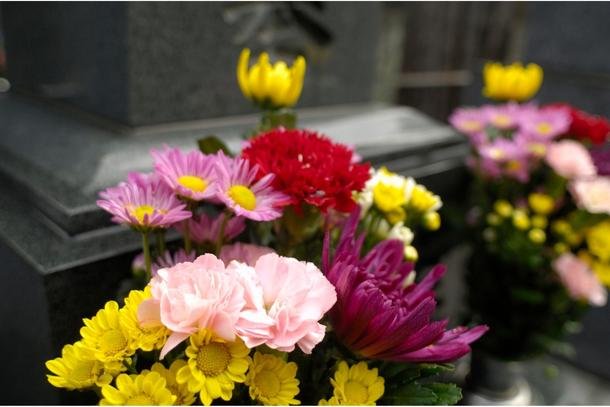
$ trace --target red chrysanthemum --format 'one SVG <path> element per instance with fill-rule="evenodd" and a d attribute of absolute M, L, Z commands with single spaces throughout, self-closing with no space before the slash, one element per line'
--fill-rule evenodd
<path fill-rule="evenodd" d="M 276 175 L 273 185 L 275 189 L 289 196 L 292 204 L 298 209 L 303 202 L 317 207 L 324 212 L 331 208 L 341 212 L 350 212 L 356 205 L 352 196 L 353 191 L 361 191 L 369 177 L 370 163 L 356 163 L 354 152 L 347 146 L 332 142 L 328 137 L 313 131 L 296 129 L 290 130 L 279 128 L 259 135 L 251 140 L 242 152 L 242 157 L 259 166 L 259 178 L 271 173 Z"/>
<path fill-rule="evenodd" d="M 588 140 L 597 145 L 602 144 L 607 140 L 610 139 L 610 123 L 606 118 L 590 114 L 565 103 L 558 103 L 553 106 L 559 106 L 569 110 L 571 118 L 571 124 L 569 134 L 574 137 L 581 140 Z"/>

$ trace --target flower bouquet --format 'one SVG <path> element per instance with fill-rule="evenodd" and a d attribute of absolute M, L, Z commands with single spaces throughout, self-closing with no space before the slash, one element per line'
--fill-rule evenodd
<path fill-rule="evenodd" d="M 272 66 L 264 53 L 253 68 L 247 68 L 249 51 L 244 51 L 238 65 L 238 78 L 243 94 L 264 108 L 262 125 L 250 134 L 239 154 L 234 156 L 218 139 L 200 140 L 200 150 L 185 152 L 169 147 L 153 151 L 154 173 L 131 173 L 127 180 L 100 193 L 99 206 L 111 214 L 114 221 L 128 226 L 141 235 L 143 251 L 133 263 L 134 290 L 108 302 L 92 318 L 85 318 L 78 342 L 64 346 L 60 357 L 47 362 L 49 383 L 59 388 L 96 391 L 102 405 L 123 405 L 216 403 L 282 405 L 311 404 L 455 404 L 462 396 L 455 384 L 438 381 L 437 375 L 450 369 L 449 363 L 470 352 L 470 345 L 488 329 L 484 326 L 447 329 L 448 320 L 432 320 L 436 304 L 433 288 L 446 270 L 438 265 L 416 283 L 414 264 L 418 253 L 411 244 L 418 226 L 437 229 L 441 199 L 413 180 L 383 169 L 374 171 L 349 148 L 311 130 L 296 128 L 296 115 L 287 109 L 296 102 L 302 87 L 305 63 L 301 57 L 290 70 L 283 61 Z M 182 240 L 168 239 L 170 228 L 180 232 Z"/>
<path fill-rule="evenodd" d="M 606 302 L 606 291 L 602 284 L 608 285 L 610 252 L 610 185 L 608 151 L 602 145 L 608 138 L 610 126 L 607 120 L 593 116 L 564 104 L 541 106 L 534 103 L 523 103 L 535 94 L 542 81 L 542 68 L 532 64 L 525 68 L 518 64 L 504 67 L 498 64 L 489 64 L 484 69 L 485 96 L 506 102 L 474 108 L 459 108 L 450 116 L 449 123 L 468 137 L 473 149 L 467 163 L 474 177 L 471 195 L 471 208 L 467 216 L 472 232 L 473 251 L 469 264 L 467 277 L 469 311 L 475 320 L 490 325 L 490 332 L 476 346 L 488 354 L 503 360 L 520 360 L 554 350 L 567 350 L 562 341 L 567 333 L 574 331 L 583 312 L 590 306 L 603 306 Z"/>

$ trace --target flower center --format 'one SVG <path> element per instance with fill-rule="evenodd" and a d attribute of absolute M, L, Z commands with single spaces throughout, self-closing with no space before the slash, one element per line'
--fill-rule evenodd
<path fill-rule="evenodd" d="M 509 126 L 511 123 L 511 118 L 506 115 L 501 114 L 494 116 L 492 120 L 495 126 L 502 127 Z"/>
<path fill-rule="evenodd" d="M 474 120 L 465 120 L 462 124 L 463 129 L 467 131 L 476 131 L 481 130 L 482 126 L 481 122 Z"/>
<path fill-rule="evenodd" d="M 133 216 L 137 219 L 140 224 L 143 224 L 145 215 L 149 215 L 148 216 L 149 219 L 153 214 L 155 210 L 155 208 L 149 205 L 141 205 L 131 210 Z"/>
<path fill-rule="evenodd" d="M 201 347 L 197 356 L 197 366 L 199 370 L 209 377 L 213 377 L 218 375 L 225 371 L 230 361 L 231 356 L 227 348 L 224 344 L 216 342 L 212 342 Z"/>
<path fill-rule="evenodd" d="M 549 123 L 545 122 L 541 122 L 536 126 L 536 130 L 541 134 L 544 135 L 548 135 L 553 129 L 551 125 Z"/>
<path fill-rule="evenodd" d="M 157 403 L 154 403 L 151 397 L 145 394 L 138 394 L 132 397 L 131 397 L 126 401 L 126 405 L 154 405 Z"/>
<path fill-rule="evenodd" d="M 96 362 L 93 360 L 84 360 L 76 364 L 70 374 L 70 378 L 77 382 L 86 382 L 92 379 L 94 367 Z"/>
<path fill-rule="evenodd" d="M 533 143 L 529 145 L 529 147 L 530 151 L 535 155 L 541 157 L 545 155 L 546 151 L 546 147 L 544 144 L 540 143 Z"/>
<path fill-rule="evenodd" d="M 345 393 L 346 397 L 350 402 L 354 402 L 354 404 L 365 404 L 368 399 L 368 391 L 366 387 L 359 382 L 350 380 L 345 383 Z"/>
<path fill-rule="evenodd" d="M 489 150 L 489 155 L 492 159 L 497 160 L 501 159 L 505 157 L 504 151 L 498 148 L 493 148 Z"/>
<path fill-rule="evenodd" d="M 507 163 L 506 167 L 508 171 L 517 171 L 521 169 L 522 167 L 522 166 L 520 162 L 515 160 L 512 160 Z"/>
<path fill-rule="evenodd" d="M 195 192 L 204 192 L 207 187 L 207 182 L 203 178 L 196 176 L 188 175 L 184 175 L 178 178 L 178 183 L 182 186 Z"/>
<path fill-rule="evenodd" d="M 260 392 L 262 396 L 267 397 L 273 397 L 279 393 L 281 387 L 281 383 L 279 379 L 275 373 L 268 371 L 262 371 L 256 375 L 255 382 L 256 387 Z"/>
<path fill-rule="evenodd" d="M 111 329 L 102 335 L 100 341 L 100 346 L 102 350 L 105 354 L 109 356 L 114 355 L 120 352 L 127 346 L 127 342 L 124 336 L 120 330 L 115 329 Z"/>
<path fill-rule="evenodd" d="M 247 187 L 243 185 L 235 185 L 229 188 L 228 194 L 234 202 L 243 208 L 250 211 L 255 209 L 256 205 L 256 197 L 252 191 Z"/>

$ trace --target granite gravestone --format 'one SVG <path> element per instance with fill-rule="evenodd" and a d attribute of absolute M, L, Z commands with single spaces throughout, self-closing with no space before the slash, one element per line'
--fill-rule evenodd
<path fill-rule="evenodd" d="M 9 73 L 15 92 L 0 96 L 0 271 L 0 298 L 0 347 L 12 350 L 3 354 L 1 403 L 16 404 L 90 403 L 97 400 L 86 393 L 59 391 L 46 383 L 44 361 L 59 355 L 62 345 L 77 339 L 82 317 L 91 317 L 106 301 L 115 297 L 122 279 L 129 277 L 130 261 L 139 249 L 139 238 L 125 228 L 111 224 L 110 217 L 94 205 L 98 191 L 122 180 L 129 171 L 151 171 L 152 163 L 148 150 L 168 144 L 185 149 L 195 148 L 197 138 L 213 133 L 224 139 L 233 150 L 238 150 L 243 132 L 257 123 L 256 115 L 236 115 L 253 110 L 240 94 L 233 73 L 240 47 L 269 48 L 275 55 L 292 56 L 303 52 L 308 58 L 308 73 L 301 106 L 321 106 L 300 110 L 301 125 L 323 131 L 337 140 L 354 145 L 364 158 L 418 178 L 446 199 L 458 195 L 462 184 L 462 160 L 467 148 L 453 131 L 408 108 L 368 104 L 372 87 L 376 34 L 379 23 L 379 4 L 193 3 L 30 4 L 2 3 Z M 437 239 L 435 249 L 441 251 L 446 247 Z"/>
<path fill-rule="evenodd" d="M 40 4 L 2 3 L 9 77 L 15 89 L 48 99 L 64 102 L 88 111 L 132 126 L 215 117 L 251 112 L 251 106 L 244 100 L 235 84 L 234 67 L 241 49 L 248 46 L 255 51 L 268 50 L 272 56 L 290 60 L 301 53 L 308 59 L 307 82 L 299 106 L 313 106 L 363 102 L 370 99 L 375 65 L 372 61 L 380 25 L 381 5 L 372 3 L 294 3 L 280 2 L 224 3 L 119 2 L 115 3 L 50 3 Z"/>

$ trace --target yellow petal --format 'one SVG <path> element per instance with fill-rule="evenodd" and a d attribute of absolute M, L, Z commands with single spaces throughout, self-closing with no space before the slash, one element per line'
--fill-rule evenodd
<path fill-rule="evenodd" d="M 239 86 L 243 94 L 247 98 L 251 98 L 251 94 L 248 85 L 248 68 L 250 56 L 250 51 L 248 48 L 244 48 L 240 54 L 237 67 L 237 77 Z"/>
<path fill-rule="evenodd" d="M 285 100 L 286 106 L 293 106 L 298 100 L 301 94 L 303 86 L 304 79 L 306 68 L 306 61 L 304 57 L 298 56 L 293 65 L 291 69 L 291 79 L 290 86 L 286 93 Z"/>

